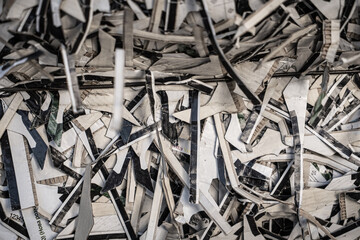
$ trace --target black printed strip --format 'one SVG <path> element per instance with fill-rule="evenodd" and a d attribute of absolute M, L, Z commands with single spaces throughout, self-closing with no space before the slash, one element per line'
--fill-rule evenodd
<path fill-rule="evenodd" d="M 136 240 L 137 238 L 133 228 L 131 224 L 130 220 L 122 203 L 119 195 L 116 189 L 112 189 L 111 191 L 110 189 L 110 193 L 115 202 L 113 202 L 115 208 L 117 208 L 122 218 L 122 222 L 125 224 L 124 228 L 126 228 L 127 233 L 131 240 Z M 102 173 L 105 179 L 107 179 L 109 175 L 108 171 L 107 171 L 106 167 L 103 166 L 101 169 L 101 173 Z"/>
<path fill-rule="evenodd" d="M 4 211 L 2 206 L 0 202 L 0 218 L 3 224 L 7 226 L 7 228 L 11 228 L 8 230 L 12 229 L 11 231 L 15 232 L 18 235 L 22 237 L 29 238 L 29 236 L 26 228 L 19 224 L 7 217 L 5 212 Z"/>
<path fill-rule="evenodd" d="M 1 154 L 3 165 L 4 165 L 7 182 L 8 187 L 9 191 L 10 201 L 12 210 L 16 210 L 20 209 L 20 201 L 18 193 L 17 183 L 13 164 L 11 151 L 10 149 L 10 145 L 7 133 L 7 131 L 6 130 L 0 140 L 2 155 Z M 1 100 L 0 102 L 0 118 L 2 118 L 4 114 L 3 106 Z"/>
<path fill-rule="evenodd" d="M 127 110 L 131 112 L 133 112 L 135 107 L 138 106 L 141 101 L 145 96 L 147 93 L 145 86 L 144 88 L 141 89 L 141 90 L 135 97 L 126 107 Z"/>
<path fill-rule="evenodd" d="M 9 195 L 9 191 L 0 191 L 0 198 L 9 198 L 10 196 Z"/>
<path fill-rule="evenodd" d="M 234 163 L 236 170 L 238 176 L 246 177 L 250 177 L 263 180 L 267 180 L 267 177 L 261 173 L 255 170 L 247 165 L 241 163 L 239 159 L 237 159 Z"/>
<path fill-rule="evenodd" d="M 202 85 L 200 81 L 191 81 L 187 82 L 187 85 L 207 95 L 211 95 L 213 93 L 214 89 L 214 88 L 208 85 L 203 84 Z"/>
<path fill-rule="evenodd" d="M 333 107 L 336 106 L 336 102 L 340 99 L 339 96 L 337 96 L 334 98 L 330 96 L 325 103 L 323 108 L 321 109 L 323 110 L 319 113 L 319 117 L 318 122 L 326 117 L 330 112 Z"/>
<path fill-rule="evenodd" d="M 56 219 L 54 220 L 52 224 L 56 226 L 58 226 L 61 222 L 65 216 L 66 214 L 70 209 L 73 205 L 78 199 L 82 191 L 82 187 L 80 187 L 73 191 L 75 191 L 71 196 L 70 198 L 65 198 L 68 200 L 67 202 L 61 210 L 59 214 L 58 214 Z"/>
<path fill-rule="evenodd" d="M 202 235 L 203 236 L 202 240 L 209 240 L 211 237 L 213 233 L 216 228 L 217 225 L 212 221 L 211 224 L 205 231 Z M 227 208 L 228 208 L 231 201 L 233 197 L 231 194 L 228 194 L 222 206 L 221 206 L 219 214 L 224 215 L 225 212 Z"/>
<path fill-rule="evenodd" d="M 313 110 L 313 114 L 317 114 L 315 117 L 315 115 L 311 117 L 311 118 L 308 122 L 309 125 L 314 128 L 317 126 L 321 119 L 325 118 L 324 109 L 328 109 L 325 107 L 326 104 L 330 105 L 333 102 L 329 99 L 325 102 L 324 106 L 318 103 L 318 105 L 314 106 Z M 331 108 L 327 108 L 329 109 L 331 109 Z M 316 106 L 316 110 L 315 108 Z"/>
<path fill-rule="evenodd" d="M 275 192 L 271 195 L 274 195 L 276 197 L 280 197 L 280 196 L 282 192 L 285 188 L 289 180 L 291 175 L 293 174 L 294 170 L 291 166 L 288 170 L 289 171 L 284 172 L 280 179 L 280 183 L 276 185 L 278 186 L 271 190 Z M 287 197 L 286 195 L 285 197 Z"/>
<path fill-rule="evenodd" d="M 217 225 L 213 222 L 212 222 L 210 226 L 211 227 L 208 227 L 205 233 L 205 235 L 203 239 L 204 240 L 209 240 L 211 237 L 213 233 L 216 228 Z"/>
<path fill-rule="evenodd" d="M 145 78 L 146 82 L 145 86 L 149 97 L 150 107 L 152 115 L 153 121 L 156 122 L 155 111 L 155 97 L 154 99 L 155 91 L 155 79 L 151 71 L 147 69 Z M 162 156 L 163 154 L 163 150 L 162 145 L 160 139 L 160 135 L 159 130 L 156 126 L 155 131 L 156 131 L 156 135 L 159 145 L 159 149 L 161 153 Z M 164 164 L 164 173 L 165 177 L 167 174 L 167 169 Z"/>
<path fill-rule="evenodd" d="M 59 151 L 54 148 L 50 146 L 50 150 L 52 161 L 53 159 L 54 166 L 61 170 L 68 175 L 78 180 L 82 178 L 82 176 L 68 167 L 64 165 L 64 163 L 66 160 L 66 159 Z"/>
<path fill-rule="evenodd" d="M 298 123 L 298 119 L 295 111 L 290 111 L 290 118 L 292 127 L 293 135 L 293 140 L 294 162 L 293 166 L 294 172 L 294 183 L 295 193 L 294 202 L 297 215 L 297 218 L 301 229 L 301 233 L 304 240 L 305 236 L 304 225 L 300 219 L 300 210 L 302 197 L 303 183 L 303 168 L 302 164 L 303 164 L 301 157 L 302 157 L 302 148 L 301 144 L 299 128 Z"/>
<path fill-rule="evenodd" d="M 340 229 L 336 230 L 333 232 L 330 233 L 335 237 L 335 238 L 340 236 L 353 230 L 360 227 L 360 220 L 358 221 L 357 221 Z M 331 239 L 327 236 L 325 236 L 320 239 L 326 240 Z"/>
<path fill-rule="evenodd" d="M 9 141 L 7 131 L 5 131 L 1 139 L 2 159 L 2 161 L 4 165 L 8 188 L 9 189 L 10 201 L 12 210 L 18 210 L 21 208 L 20 205 L 20 201 L 19 197 L 17 184 L 14 167 L 13 164 Z"/>
<path fill-rule="evenodd" d="M 333 106 L 335 106 L 338 101 L 340 100 L 340 96 L 338 95 L 334 95 L 341 91 L 341 90 L 350 80 L 350 78 L 348 77 L 343 78 L 337 87 L 337 91 L 335 90 L 329 97 L 325 103 L 319 114 L 318 118 L 317 118 L 315 123 L 318 124 L 320 120 L 325 118 L 330 112 Z"/>
<path fill-rule="evenodd" d="M 120 131 L 120 135 L 122 140 L 125 144 L 129 142 L 130 135 L 133 127 L 133 124 L 125 119 L 123 119 L 123 121 Z"/>
<path fill-rule="evenodd" d="M 73 54 L 79 51 L 84 40 L 86 39 L 88 31 L 90 28 L 92 21 L 93 12 L 92 5 L 92 0 L 84 0 L 82 6 L 85 11 L 84 10 L 84 14 L 86 21 L 86 22 L 82 24 L 82 31 L 79 35 L 75 42 L 71 51 L 70 54 Z"/>
<path fill-rule="evenodd" d="M 247 215 L 244 216 L 246 217 L 251 231 L 254 237 L 255 236 L 261 235 L 260 231 L 258 229 L 255 221 L 253 216 Z"/>
<path fill-rule="evenodd" d="M 327 228 L 330 228 L 333 224 L 332 222 L 316 217 L 314 218 L 322 225 Z M 337 214 L 337 213 L 333 215 L 331 216 L 333 216 Z M 333 204 L 336 205 L 338 204 Z"/>
<path fill-rule="evenodd" d="M 166 220 L 170 213 L 169 208 L 166 206 L 164 210 L 159 214 L 160 216 L 159 215 L 158 225 L 156 226 L 161 226 L 161 225 L 165 220 L 166 222 Z"/>
<path fill-rule="evenodd" d="M 359 106 L 360 102 L 358 99 L 354 99 L 349 106 L 345 107 L 343 111 L 341 111 L 339 115 L 334 119 L 330 122 L 326 128 L 323 129 L 328 130 L 332 128 L 333 128 L 333 126 L 337 125 L 340 120 L 348 115 L 358 106 Z"/>
<path fill-rule="evenodd" d="M 261 190 L 264 191 L 268 191 L 269 185 L 269 183 L 267 181 L 255 178 L 249 177 L 239 176 L 239 181 L 246 185 L 253 187 L 257 187 Z"/>
<path fill-rule="evenodd" d="M 36 8 L 32 8 L 31 10 L 25 17 L 22 21 L 17 31 L 22 32 L 22 31 L 27 32 L 28 32 L 34 20 L 35 18 L 36 20 L 36 13 L 37 9 Z"/>
<path fill-rule="evenodd" d="M 242 226 L 233 234 L 239 237 L 236 239 L 240 239 L 240 236 L 243 232 L 243 226 Z"/>
<path fill-rule="evenodd" d="M 222 186 L 226 186 L 226 180 L 225 171 L 226 173 L 224 160 L 223 158 L 221 149 L 220 145 L 218 146 L 217 157 L 216 155 L 218 167 L 219 181 L 224 185 Z"/>
<path fill-rule="evenodd" d="M 351 92 L 347 89 L 344 94 L 344 96 L 342 100 L 338 94 L 334 99 L 331 98 L 327 99 L 331 102 L 330 103 L 329 107 L 326 107 L 326 111 L 322 112 L 323 115 L 321 115 L 322 119 L 327 118 L 330 114 L 333 109 L 337 109 L 338 106 L 343 105 L 343 101 L 347 101 L 347 97 L 345 95 Z M 323 128 L 327 130 L 326 131 L 331 128 L 330 124 L 332 125 L 337 122 L 336 121 L 335 114 L 337 113 L 334 113 L 331 119 L 332 120 L 329 120 L 327 124 L 329 126 L 327 126 Z M 345 113 L 346 107 L 345 110 L 340 112 L 337 116 L 338 117 L 340 116 L 338 115 L 342 115 Z M 350 112 L 352 109 L 351 107 Z M 352 105 L 348 106 L 349 107 Z M 353 105 L 352 107 L 354 107 Z M 348 109 L 349 111 L 349 108 Z"/>
<path fill-rule="evenodd" d="M 127 237 L 125 233 L 113 233 L 111 234 L 90 234 L 87 239 L 88 240 L 96 240 L 113 239 L 127 239 Z M 74 240 L 74 237 L 69 237 L 61 238 L 63 237 L 58 237 L 55 239 L 62 240 Z"/>
<path fill-rule="evenodd" d="M 95 157 L 96 159 L 99 154 L 98 150 L 96 146 L 94 138 L 90 128 L 85 131 L 90 147 L 91 150 L 94 157 Z"/>
<path fill-rule="evenodd" d="M 140 130 L 130 135 L 128 142 L 126 144 L 121 138 L 121 137 L 115 142 L 113 143 L 112 150 L 109 150 L 106 156 L 109 156 L 117 150 L 120 149 L 120 150 L 126 148 L 124 147 L 130 146 L 138 140 L 143 137 L 156 130 L 157 130 L 159 123 L 160 122 L 157 122 Z M 101 164 L 101 162 L 95 165 L 94 168 L 99 164 Z M 99 167 L 97 170 L 97 171 L 100 169 L 101 165 L 99 165 Z M 99 162 L 101 160 L 100 158 Z"/>
<path fill-rule="evenodd" d="M 286 238 L 284 238 L 264 228 L 260 227 L 258 227 L 258 229 L 265 238 L 266 239 L 271 239 L 286 240 Z M 270 237 L 266 237 L 267 234 Z"/>
<path fill-rule="evenodd" d="M 140 159 L 131 147 L 129 149 L 130 154 L 131 153 L 133 164 L 135 175 L 135 180 L 141 185 L 147 189 L 152 192 L 154 192 L 149 172 L 147 169 L 142 169 L 140 163 Z"/>
<path fill-rule="evenodd" d="M 266 212 L 262 212 L 260 213 L 259 213 L 254 217 L 255 221 L 257 221 L 267 214 Z"/>
<path fill-rule="evenodd" d="M 203 20 L 203 22 L 208 34 L 208 36 L 212 44 L 212 45 L 217 53 L 222 64 L 225 68 L 228 73 L 236 82 L 239 87 L 250 101 L 252 102 L 254 106 L 257 106 L 261 104 L 261 102 L 257 95 L 250 90 L 240 78 L 237 74 L 233 68 L 231 64 L 224 54 L 224 53 L 221 48 L 217 41 L 216 36 L 215 30 L 210 17 L 208 14 L 207 4 L 205 0 L 201 0 L 200 2 L 202 8 L 200 12 Z"/>
<path fill-rule="evenodd" d="M 132 153 L 128 150 L 126 157 L 119 173 L 117 173 L 113 170 L 106 179 L 106 181 L 103 188 L 102 188 L 101 192 L 106 192 L 113 189 L 121 184 L 124 178 L 126 172 L 128 168 L 128 166 L 132 156 Z M 131 148 L 130 146 L 129 150 Z"/>
<path fill-rule="evenodd" d="M 250 212 L 249 213 L 251 217 L 252 215 L 255 220 L 255 215 L 257 215 L 259 211 L 259 209 L 258 205 L 250 205 L 251 207 L 250 208 Z"/>
<path fill-rule="evenodd" d="M 301 192 L 301 186 L 300 182 L 302 181 L 301 176 L 301 161 L 300 157 L 301 151 L 301 145 L 299 132 L 299 128 L 297 118 L 295 111 L 290 111 L 290 117 L 292 126 L 293 134 L 293 139 L 294 143 L 293 147 L 294 151 L 294 162 L 293 166 L 294 170 L 295 178 L 294 182 L 295 186 L 295 191 L 299 192 L 300 190 Z"/>
<path fill-rule="evenodd" d="M 333 137 L 328 133 L 325 130 L 321 129 L 320 129 L 318 133 L 328 141 L 336 148 L 345 155 L 349 157 L 352 153 L 352 151 L 348 148 L 342 144 Z"/>
<path fill-rule="evenodd" d="M 76 114 L 76 115 L 71 111 L 65 111 L 63 115 L 63 132 L 65 132 L 73 128 L 73 124 L 71 123 L 74 123 L 76 127 L 80 129 L 81 131 L 85 131 L 85 130 L 82 125 L 77 122 L 76 117 L 84 114 Z"/>
<path fill-rule="evenodd" d="M 128 143 L 124 143 L 122 139 L 115 143 L 115 146 L 116 148 L 120 148 L 125 145 L 130 145 L 138 139 L 156 130 L 158 127 L 159 122 L 157 122 L 144 128 L 130 135 Z"/>
<path fill-rule="evenodd" d="M 255 125 L 255 123 L 258 117 L 258 113 L 254 111 L 250 114 L 250 115 L 247 121 L 244 129 L 241 135 L 240 140 L 244 142 L 244 143 L 248 143 L 248 139 Z"/>
<path fill-rule="evenodd" d="M 247 185 L 253 186 L 254 187 L 258 187 L 262 190 L 268 190 L 269 184 L 267 181 L 268 180 L 266 176 L 246 165 L 241 163 L 240 160 L 236 160 L 234 163 L 238 177 L 239 181 Z"/>
<path fill-rule="evenodd" d="M 48 147 L 39 134 L 36 129 L 32 129 L 31 127 L 31 123 L 28 117 L 27 111 L 24 111 L 18 110 L 19 115 L 20 115 L 25 126 L 28 130 L 30 134 L 33 138 L 37 145 L 33 148 L 31 148 L 34 155 L 41 169 L 43 169 L 47 151 Z"/>
<path fill-rule="evenodd" d="M 360 173 L 358 168 L 358 172 L 351 175 L 351 179 L 356 181 L 354 183 L 355 186 L 359 186 L 360 184 Z M 360 199 L 360 194 L 360 193 L 347 193 L 347 195 L 353 195 L 355 197 L 357 194 Z M 356 199 L 357 202 L 359 199 Z"/>
<path fill-rule="evenodd" d="M 45 34 L 45 31 L 47 27 L 47 12 L 49 5 L 50 1 L 48 0 L 40 0 L 37 10 L 36 15 L 36 32 L 40 33 L 41 34 Z"/>
<path fill-rule="evenodd" d="M 191 136 L 190 161 L 190 168 L 189 172 L 190 184 L 190 197 L 189 201 L 193 203 L 198 203 L 199 199 L 199 190 L 197 174 L 197 163 L 199 155 L 198 147 L 200 140 L 200 106 L 199 91 L 195 90 L 192 93 L 191 111 L 190 128 Z"/>
<path fill-rule="evenodd" d="M 170 123 L 169 118 L 169 110 L 168 97 L 166 91 L 157 91 L 157 93 L 160 97 L 161 103 L 161 115 L 162 131 L 165 136 L 174 144 L 176 144 L 177 143 L 178 135 L 176 127 L 176 123 Z"/>
<path fill-rule="evenodd" d="M 145 76 L 146 84 L 145 82 L 147 94 L 149 95 L 149 99 L 151 108 L 151 112 L 153 117 L 153 120 L 156 121 L 155 118 L 155 111 L 154 107 L 155 107 L 154 90 L 152 85 L 153 83 L 152 74 L 148 69 L 146 72 L 146 78 Z"/>
<path fill-rule="evenodd" d="M 170 6 L 168 10 L 169 12 L 168 16 L 168 20 L 166 28 L 166 31 L 170 31 L 170 32 L 174 31 L 175 25 L 176 16 L 177 8 L 177 4 L 178 4 L 177 0 L 170 0 Z"/>
<path fill-rule="evenodd" d="M 73 187 L 58 187 L 58 189 L 57 193 L 60 194 L 69 194 L 73 189 Z"/>
<path fill-rule="evenodd" d="M 335 205 L 334 203 L 331 211 L 330 216 L 328 219 L 330 221 L 331 218 L 336 215 L 340 212 L 340 207 L 338 203 L 335 203 Z M 318 218 L 317 220 L 323 225 L 325 225 L 321 223 L 321 220 L 320 222 Z"/>
<path fill-rule="evenodd" d="M 270 104 L 268 105 L 272 105 L 277 108 L 285 112 L 288 112 L 287 106 L 283 103 L 272 98 L 269 101 Z"/>
<path fill-rule="evenodd" d="M 41 100 L 39 95 L 38 92 L 28 92 L 27 94 L 31 95 L 30 96 L 29 98 L 23 100 L 29 109 L 32 114 L 36 115 L 40 114 L 40 110 L 41 106 L 40 100 Z"/>

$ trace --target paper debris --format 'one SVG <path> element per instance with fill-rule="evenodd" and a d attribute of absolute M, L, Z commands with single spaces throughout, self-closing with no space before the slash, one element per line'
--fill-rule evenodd
<path fill-rule="evenodd" d="M 360 70 L 359 66 L 360 38 L 359 1 L 329 0 L 198 0 L 173 1 L 167 0 L 53 0 L 13 0 L 0 3 L 0 239 L 133 239 L 148 240 L 193 239 L 205 240 L 216 239 L 360 239 Z"/>

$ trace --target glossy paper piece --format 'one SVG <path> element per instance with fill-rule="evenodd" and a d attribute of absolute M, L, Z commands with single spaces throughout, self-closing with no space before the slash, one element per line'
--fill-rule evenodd
<path fill-rule="evenodd" d="M 121 129 L 122 125 L 122 111 L 123 107 L 122 105 L 123 99 L 123 95 L 124 89 L 123 91 L 124 83 L 124 75 L 123 75 L 125 64 L 125 54 L 123 50 L 121 49 L 116 49 L 115 51 L 115 55 L 114 86 L 114 100 L 113 107 L 114 105 L 113 111 L 112 120 L 109 127 L 111 132 L 112 131 L 117 132 Z"/>

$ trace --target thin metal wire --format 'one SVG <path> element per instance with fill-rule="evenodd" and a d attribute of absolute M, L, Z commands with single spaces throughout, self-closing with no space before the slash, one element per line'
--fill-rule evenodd
<path fill-rule="evenodd" d="M 67 89 L 66 84 L 52 84 L 44 85 L 43 87 L 35 86 L 34 87 L 30 86 L 19 87 L 19 86 L 14 87 L 0 88 L 0 92 L 7 93 L 12 93 L 22 91 L 52 91 L 65 90 Z M 111 83 L 109 84 L 87 84 L 81 85 L 78 87 L 82 90 L 99 89 L 109 89 L 113 88 L 113 84 Z M 353 74 L 360 73 L 360 69 L 353 69 L 351 70 L 330 70 L 329 73 L 330 75 Z M 297 77 L 301 76 L 302 72 L 285 72 L 281 73 L 276 73 L 272 75 L 273 78 L 290 77 Z M 208 79 L 199 79 L 202 81 L 207 83 L 222 82 L 230 82 L 233 80 L 230 78 L 212 78 Z M 131 82 L 126 82 L 124 87 L 138 87 L 145 86 L 145 81 L 135 81 Z M 311 71 L 305 74 L 306 75 L 314 76 L 318 75 L 322 75 L 324 71 Z M 157 85 L 165 85 L 166 82 L 166 81 L 161 80 L 154 83 Z M 166 84 L 167 85 L 171 84 Z"/>

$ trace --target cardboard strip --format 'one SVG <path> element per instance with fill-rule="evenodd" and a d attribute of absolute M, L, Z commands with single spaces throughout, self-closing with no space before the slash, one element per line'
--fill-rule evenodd
<path fill-rule="evenodd" d="M 76 227 L 74 239 L 76 240 L 87 239 L 92 228 L 94 224 L 92 208 L 91 203 L 90 189 L 91 187 L 91 164 L 87 164 L 84 176 L 84 181 L 82 187 L 80 205 L 78 220 Z"/>
<path fill-rule="evenodd" d="M 114 80 L 114 99 L 112 116 L 112 120 L 110 123 L 109 130 L 112 131 L 116 132 L 120 130 L 122 125 L 122 121 L 123 117 L 122 118 L 123 100 L 124 76 L 124 69 L 126 60 L 126 56 L 124 50 L 120 49 L 116 49 L 115 52 L 115 68 L 114 75 L 115 73 Z"/>
<path fill-rule="evenodd" d="M 19 107 L 23 99 L 21 94 L 20 93 L 16 93 L 11 103 L 3 114 L 0 121 L 0 137 L 2 137 L 8 125 L 13 117 L 15 113 Z"/>
<path fill-rule="evenodd" d="M 65 45 L 61 45 L 61 54 L 62 56 L 65 69 L 68 90 L 69 92 L 72 105 L 72 109 L 74 113 L 79 113 L 81 109 L 81 105 L 80 92 L 77 77 L 76 78 L 75 62 L 73 58 L 73 56 L 68 56 Z"/>
<path fill-rule="evenodd" d="M 199 171 L 197 162 L 199 157 L 199 150 L 198 148 L 200 140 L 200 121 L 199 117 L 200 111 L 200 93 L 196 90 L 192 92 L 191 113 L 191 117 L 190 130 L 191 134 L 190 139 L 191 137 L 190 162 L 190 168 L 189 172 L 190 182 L 190 202 L 198 204 L 199 202 L 199 180 L 197 176 L 198 171 Z"/>
<path fill-rule="evenodd" d="M 123 34 L 123 46 L 125 53 L 125 66 L 130 67 L 134 66 L 133 65 L 133 23 L 134 15 L 133 11 L 129 8 L 125 7 L 124 11 L 124 15 Z"/>
<path fill-rule="evenodd" d="M 13 164 L 15 172 L 17 186 L 18 190 L 21 209 L 24 209 L 36 206 L 37 204 L 36 190 L 34 185 L 32 174 L 31 165 L 27 162 L 31 160 L 26 150 L 26 148 L 23 136 L 17 133 L 10 131 L 8 131 L 9 142 L 13 159 Z"/>

